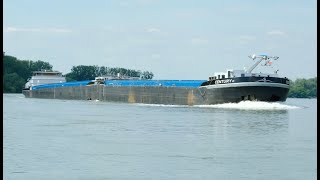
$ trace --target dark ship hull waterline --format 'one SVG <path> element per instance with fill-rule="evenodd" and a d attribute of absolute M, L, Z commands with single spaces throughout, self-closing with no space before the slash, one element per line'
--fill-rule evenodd
<path fill-rule="evenodd" d="M 23 94 L 28 98 L 64 99 L 75 100 L 94 100 L 114 102 L 139 103 L 148 104 L 183 105 L 208 105 L 226 103 L 235 103 L 246 100 L 255 101 L 265 101 L 269 102 L 282 101 L 286 101 L 289 89 L 289 79 L 280 77 L 276 74 L 250 73 L 258 64 L 264 60 L 269 64 L 271 58 L 278 58 L 264 55 L 258 56 L 250 56 L 254 59 L 261 58 L 256 64 L 247 71 L 241 70 L 229 70 L 225 73 L 215 73 L 214 77 L 209 77 L 209 80 L 138 80 L 97 78 L 93 81 L 85 81 L 45 84 L 30 87 L 23 90 Z"/>

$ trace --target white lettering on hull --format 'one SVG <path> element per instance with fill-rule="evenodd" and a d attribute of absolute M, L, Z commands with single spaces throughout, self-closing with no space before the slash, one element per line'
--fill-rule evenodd
<path fill-rule="evenodd" d="M 227 79 L 223 80 L 217 80 L 216 79 L 215 84 L 220 84 L 233 83 L 234 81 L 234 79 Z"/>

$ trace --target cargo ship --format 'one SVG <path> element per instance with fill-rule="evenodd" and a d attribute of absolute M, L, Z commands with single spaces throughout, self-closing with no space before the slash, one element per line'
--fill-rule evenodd
<path fill-rule="evenodd" d="M 28 88 L 24 89 L 23 93 L 26 98 L 66 99 L 73 100 L 94 100 L 115 102 L 153 104 L 176 105 L 208 105 L 226 103 L 235 103 L 248 100 L 253 101 L 265 101 L 269 102 L 282 101 L 286 101 L 290 85 L 290 80 L 286 77 L 279 77 L 278 72 L 270 73 L 254 73 L 253 70 L 260 64 L 263 66 L 271 66 L 273 61 L 280 58 L 276 56 L 260 55 L 251 55 L 250 58 L 256 61 L 248 70 L 234 70 L 230 69 L 225 72 L 217 72 L 206 80 L 145 80 L 118 75 L 117 77 L 109 76 L 96 77 L 95 80 L 80 81 L 74 82 L 60 82 L 46 84 L 27 86 Z"/>

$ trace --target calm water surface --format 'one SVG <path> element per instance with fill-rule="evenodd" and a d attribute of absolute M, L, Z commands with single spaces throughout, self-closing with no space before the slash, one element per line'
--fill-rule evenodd
<path fill-rule="evenodd" d="M 317 99 L 289 99 L 284 103 L 247 102 L 236 104 L 191 107 L 183 106 L 168 106 L 114 103 L 90 101 L 27 99 L 21 94 L 4 94 L 4 117 L 3 121 L 4 127 L 3 139 L 4 161 L 3 165 L 4 179 L 9 180 L 31 179 L 36 180 L 83 180 L 118 179 L 123 180 L 140 179 L 171 180 L 184 179 L 199 180 L 224 179 L 256 179 L 307 180 L 316 179 L 317 173 L 317 117 Z"/>

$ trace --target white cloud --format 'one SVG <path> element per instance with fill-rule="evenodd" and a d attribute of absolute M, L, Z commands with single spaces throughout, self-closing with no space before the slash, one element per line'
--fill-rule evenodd
<path fill-rule="evenodd" d="M 287 34 L 286 33 L 282 31 L 274 30 L 275 31 L 271 31 L 267 32 L 267 35 L 274 36 L 287 36 Z"/>
<path fill-rule="evenodd" d="M 160 54 L 152 54 L 151 57 L 153 59 L 159 59 L 161 57 Z"/>
<path fill-rule="evenodd" d="M 256 40 L 256 37 L 251 35 L 241 35 L 240 38 L 242 40 L 250 41 L 255 40 Z"/>
<path fill-rule="evenodd" d="M 105 26 L 104 25 L 103 30 L 106 31 L 113 33 L 124 33 L 128 32 L 127 28 L 120 26 L 113 26 L 107 25 L 109 26 Z"/>
<path fill-rule="evenodd" d="M 46 30 L 48 30 L 48 32 L 63 33 L 69 33 L 73 31 L 69 29 L 54 28 L 50 28 Z"/>
<path fill-rule="evenodd" d="M 151 5 L 157 2 L 159 0 L 121 0 L 120 2 L 119 0 L 119 5 L 122 7 L 128 7 L 132 5 L 136 4 L 140 6 L 144 6 Z"/>
<path fill-rule="evenodd" d="M 243 44 L 247 44 L 256 40 L 256 37 L 251 35 L 242 35 L 238 38 L 240 39 L 240 43 Z"/>
<path fill-rule="evenodd" d="M 129 6 L 129 2 L 125 1 L 122 1 L 118 4 L 123 7 L 128 7 Z"/>
<path fill-rule="evenodd" d="M 161 32 L 161 30 L 157 28 L 154 28 L 150 27 L 152 28 L 148 28 L 147 27 L 146 32 L 151 33 L 157 33 Z"/>
<path fill-rule="evenodd" d="M 22 28 L 10 27 L 6 27 L 8 28 L 4 28 L 4 32 L 9 32 L 7 33 L 14 32 L 40 32 L 41 30 L 37 28 Z"/>
<path fill-rule="evenodd" d="M 57 28 L 47 28 L 43 29 L 39 28 L 24 28 L 10 27 L 6 27 L 8 28 L 3 28 L 3 32 L 7 33 L 18 32 L 45 32 L 62 33 L 68 33 L 73 31 L 69 29 Z"/>
<path fill-rule="evenodd" d="M 198 45 L 203 44 L 207 44 L 209 41 L 207 39 L 201 38 L 192 38 L 191 41 L 192 44 Z"/>
<path fill-rule="evenodd" d="M 147 5 L 155 2 L 158 0 L 137 0 L 138 3 L 142 5 Z"/>

